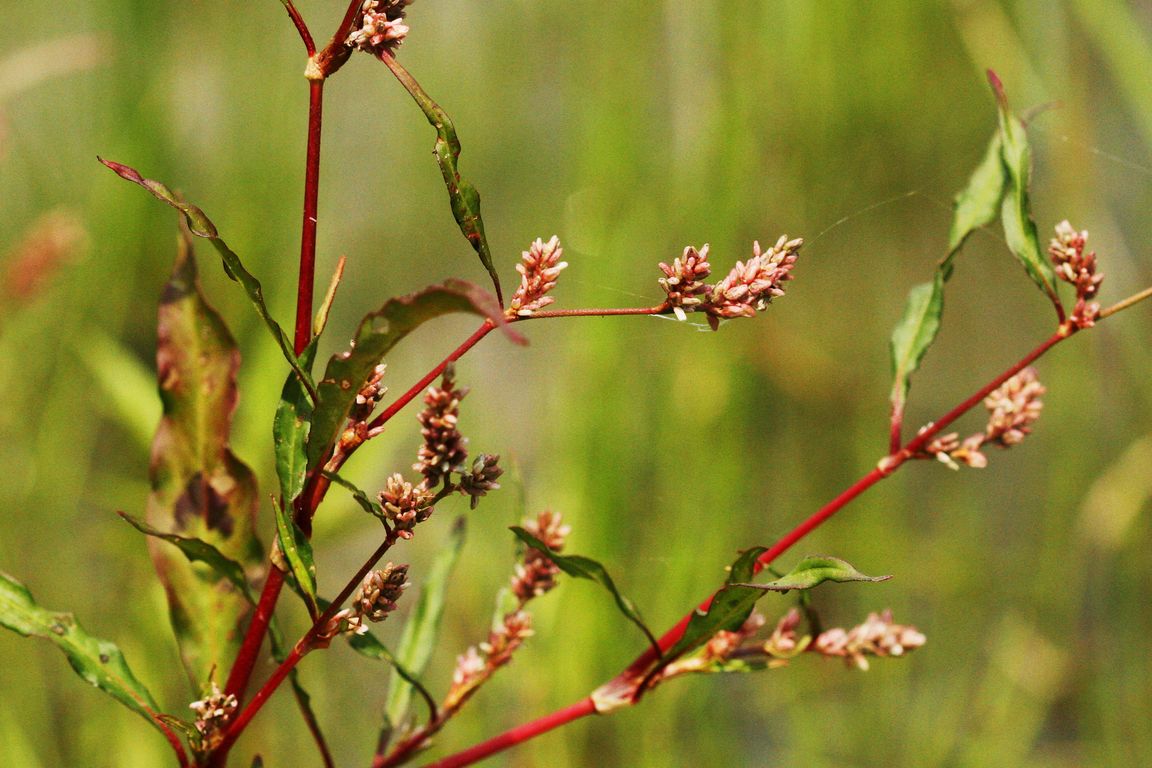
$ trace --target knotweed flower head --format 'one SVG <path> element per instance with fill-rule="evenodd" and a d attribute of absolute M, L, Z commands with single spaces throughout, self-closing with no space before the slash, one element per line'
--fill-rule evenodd
<path fill-rule="evenodd" d="M 521 277 L 521 282 L 512 298 L 506 311 L 509 317 L 528 316 L 554 302 L 554 298 L 546 295 L 555 287 L 559 273 L 569 265 L 561 260 L 563 250 L 557 237 L 553 236 L 546 243 L 538 238 L 531 245 L 529 251 L 522 252 L 522 261 L 515 266 Z"/>

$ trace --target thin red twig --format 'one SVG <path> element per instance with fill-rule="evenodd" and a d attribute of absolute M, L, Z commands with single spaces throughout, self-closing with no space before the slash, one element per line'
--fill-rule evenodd
<path fill-rule="evenodd" d="M 307 55 L 310 57 L 316 53 L 315 45 L 310 32 L 304 20 L 294 5 L 291 0 L 282 0 L 282 1 L 306 48 Z"/>
<path fill-rule="evenodd" d="M 783 536 L 757 560 L 757 573 L 834 515 L 861 494 L 891 474 L 913 456 L 936 435 L 978 404 L 991 392 L 1074 332 L 1064 323 L 1059 330 L 960 404 L 922 431 L 902 448 L 885 458 L 880 464 L 819 510 Z M 512 729 L 487 741 L 432 764 L 426 768 L 461 768 L 547 732 L 596 711 L 593 700 L 588 698 L 543 717 Z M 619 675 L 602 689 L 618 682 L 622 685 L 638 685 L 652 674 L 653 664 L 666 663 L 671 659 L 659 659 L 653 648 L 646 649 Z M 661 651 L 669 650 L 682 636 L 693 614 L 689 613 L 658 640 Z M 696 610 L 706 610 L 716 593 L 700 603 Z"/>
<path fill-rule="evenodd" d="M 299 356 L 311 340 L 317 232 L 318 228 L 318 196 L 323 106 L 324 79 L 310 79 L 309 84 L 309 112 L 305 188 L 302 228 L 294 343 L 295 352 Z"/>
<path fill-rule="evenodd" d="M 464 751 L 430 764 L 425 768 L 460 768 L 471 764 L 561 726 L 586 716 L 596 714 L 596 707 L 591 698 L 586 698 L 554 713 L 517 727 L 489 740 L 476 745 Z M 373 768 L 380 768 L 374 761 Z"/>

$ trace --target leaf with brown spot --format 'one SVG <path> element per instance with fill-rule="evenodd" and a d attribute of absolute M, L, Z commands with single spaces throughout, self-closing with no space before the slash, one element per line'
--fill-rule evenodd
<path fill-rule="evenodd" d="M 163 292 L 159 310 L 157 365 L 163 415 L 153 442 L 150 472 L 151 488 L 146 517 L 148 525 L 162 532 L 205 542 L 225 557 L 240 564 L 251 578 L 263 562 L 262 548 L 254 532 L 258 493 L 254 473 L 229 450 L 229 432 L 237 399 L 236 374 L 240 360 L 235 341 L 218 313 L 207 303 L 200 289 L 189 233 L 184 228 L 173 273 Z M 235 583 L 205 562 L 191 562 L 178 548 L 159 538 L 149 538 L 149 550 L 167 594 L 170 616 L 185 667 L 197 690 L 206 689 L 214 671 L 226 670 L 235 658 L 251 604 Z"/>

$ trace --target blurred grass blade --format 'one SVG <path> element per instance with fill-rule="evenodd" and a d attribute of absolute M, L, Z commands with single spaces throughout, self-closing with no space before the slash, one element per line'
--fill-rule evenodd
<path fill-rule="evenodd" d="M 360 654 L 372 659 L 384 661 L 391 665 L 396 674 L 421 696 L 429 710 L 429 721 L 436 720 L 438 711 L 434 698 L 419 680 L 417 675 L 405 667 L 396 656 L 370 632 L 361 635 L 353 634 L 348 637 L 348 644 Z"/>
<path fill-rule="evenodd" d="M 456 520 L 446 541 L 442 543 L 422 585 L 420 594 L 402 632 L 397 651 L 398 664 L 390 683 L 384 710 L 389 723 L 398 724 L 405 722 L 413 688 L 408 678 L 400 673 L 400 667 L 405 668 L 410 676 L 423 674 L 435 647 L 440 630 L 449 580 L 461 554 L 466 534 L 466 519 L 460 515 Z"/>
<path fill-rule="evenodd" d="M 659 655 L 659 645 L 655 637 L 644 622 L 638 609 L 632 601 L 620 592 L 604 566 L 593 559 L 577 555 L 561 555 L 550 548 L 522 527 L 514 526 L 510 529 L 522 541 L 530 547 L 543 553 L 559 568 L 569 576 L 596 582 L 606 589 L 613 597 L 618 608 L 623 615 L 640 629 Z"/>
<path fill-rule="evenodd" d="M 300 378 L 294 372 L 289 374 L 282 389 L 273 424 L 273 435 L 276 469 L 280 487 L 282 505 L 289 509 L 303 490 L 308 466 L 306 448 L 314 408 Z M 316 336 L 300 356 L 300 363 L 307 370 L 311 370 L 316 351 L 317 339 Z"/>
<path fill-rule="evenodd" d="M 236 375 L 240 360 L 236 344 L 220 316 L 206 302 L 199 288 L 190 235 L 184 229 L 180 251 L 159 308 L 157 364 L 163 415 L 152 444 L 151 489 L 145 518 L 150 528 L 187 539 L 200 539 L 253 574 L 263 565 L 262 547 L 254 532 L 258 493 L 255 475 L 229 450 L 229 436 L 237 398 Z M 171 620 L 188 674 L 200 690 L 208 689 L 213 673 L 232 664 L 242 638 L 240 628 L 252 609 L 245 592 L 204 562 L 192 562 L 165 543 L 149 537 L 149 550 L 168 599 Z"/>
<path fill-rule="evenodd" d="M 334 472 L 324 471 L 324 476 L 333 482 L 349 491 L 359 506 L 367 512 L 384 522 L 387 518 L 385 511 L 379 502 L 371 498 L 359 487 Z"/>
<path fill-rule="evenodd" d="M 249 603 L 255 605 L 256 601 L 251 591 L 244 568 L 240 563 L 226 556 L 211 544 L 200 539 L 161 531 L 134 517 L 123 512 L 118 512 L 119 516 L 143 534 L 161 539 L 174 545 L 183 552 L 190 562 L 202 562 L 226 579 L 244 594 Z"/>
<path fill-rule="evenodd" d="M 765 583 L 739 583 L 735 586 L 746 586 L 769 591 L 785 592 L 810 589 L 827 581 L 840 583 L 855 582 L 877 583 L 891 579 L 891 575 L 874 577 L 863 574 L 842 559 L 824 556 L 811 556 L 803 559 L 789 572 L 778 579 Z"/>
<path fill-rule="evenodd" d="M 158 718 L 160 708 L 142 683 L 136 679 L 119 648 L 113 643 L 91 636 L 80 627 L 72 614 L 53 612 L 40 607 L 23 584 L 0 571 L 0 625 L 26 637 L 33 636 L 49 640 L 63 651 L 73 669 L 85 680 L 148 720 L 155 727 L 168 735 L 165 727 Z M 18 707 L 18 702 L 10 699 L 7 706 Z"/>
<path fill-rule="evenodd" d="M 452 213 L 461 231 L 475 250 L 492 281 L 498 302 L 503 306 L 502 290 L 497 272 L 494 267 L 480 211 L 480 195 L 473 185 L 461 177 L 458 168 L 458 163 L 461 147 L 453 122 L 447 114 L 423 89 L 410 73 L 389 54 L 385 53 L 381 58 L 413 98 L 437 133 L 434 150 L 450 200 Z"/>
<path fill-rule="evenodd" d="M 153 438 L 156 424 L 161 415 L 161 405 L 157 394 L 154 372 L 123 343 L 96 328 L 87 328 L 82 339 L 73 344 L 74 353 L 87 369 L 88 380 L 98 388 L 101 401 L 113 415 L 116 421 L 142 446 L 147 447 Z"/>
<path fill-rule="evenodd" d="M 184 202 L 163 183 L 145 178 L 137 171 L 131 167 L 98 157 L 100 162 L 123 178 L 145 188 L 157 198 L 182 212 L 192 234 L 209 240 L 222 258 L 226 274 L 233 280 L 241 284 L 257 312 L 262 319 L 280 348 L 286 360 L 301 380 L 312 398 L 316 398 L 315 386 L 309 374 L 298 361 L 291 342 L 282 328 L 271 315 L 264 300 L 260 282 L 243 265 L 239 258 L 219 236 L 215 226 L 198 207 Z"/>
<path fill-rule="evenodd" d="M 756 560 L 766 551 L 766 547 L 756 547 L 743 552 L 731 566 L 725 586 L 716 593 L 706 611 L 695 610 L 679 641 L 665 653 L 657 670 L 671 661 L 693 650 L 706 642 L 719 631 L 737 631 L 749 617 L 756 602 L 766 593 L 760 590 L 741 585 L 755 576 Z"/>
<path fill-rule="evenodd" d="M 334 355 L 329 361 L 322 380 L 318 384 L 319 401 L 313 417 L 307 452 L 308 464 L 315 466 L 332 447 L 345 423 L 350 409 L 361 387 L 387 353 L 409 333 L 424 323 L 447 314 L 459 312 L 470 313 L 485 317 L 500 325 L 505 325 L 502 312 L 492 296 L 475 285 L 463 281 L 451 280 L 443 285 L 430 287 L 421 292 L 390 300 L 378 311 L 368 314 L 362 321 L 348 350 Z M 515 340 L 520 337 L 506 330 Z"/>
<path fill-rule="evenodd" d="M 1055 284 L 1055 275 L 1044 254 L 1032 216 L 1029 191 L 1032 168 L 1031 150 L 1024 124 L 1011 112 L 1003 86 L 996 74 L 989 69 L 988 78 L 998 102 L 1002 159 L 1007 171 L 1008 183 L 1002 206 L 1001 218 L 1008 246 L 1024 267 L 1029 276 L 1057 307 L 1061 307 Z"/>
<path fill-rule="evenodd" d="M 277 549 L 272 556 L 276 566 L 289 571 L 293 578 L 297 591 L 305 603 L 313 620 L 320 616 L 317 599 L 316 574 L 312 551 L 311 543 L 294 521 L 291 506 L 273 502 L 277 532 Z M 283 562 L 278 562 L 277 551 L 282 557 Z"/>

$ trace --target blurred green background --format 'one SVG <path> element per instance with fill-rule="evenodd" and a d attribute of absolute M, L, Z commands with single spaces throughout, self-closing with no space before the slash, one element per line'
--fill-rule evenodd
<path fill-rule="evenodd" d="M 1092 232 L 1109 303 L 1152 283 L 1152 9 L 1118 0 L 747 0 L 580 4 L 547 0 L 422 0 L 412 7 L 402 61 L 455 119 L 464 145 L 461 168 L 483 193 L 486 224 L 507 287 L 519 252 L 536 236 L 560 235 L 569 265 L 556 292 L 561 307 L 650 305 L 661 299 L 656 263 L 709 241 L 717 273 L 782 232 L 808 239 L 790 293 L 755 322 L 730 323 L 714 334 L 655 318 L 548 321 L 523 326 L 533 345 L 518 349 L 493 336 L 459 365 L 459 379 L 473 387 L 461 419 L 474 451 L 499 452 L 516 472 L 474 515 L 429 684 L 444 691 L 455 654 L 484 637 L 494 595 L 510 573 L 515 547 L 505 527 L 544 507 L 560 510 L 574 528 L 569 550 L 601 559 L 660 630 L 715 587 L 738 548 L 769 543 L 872 467 L 886 449 L 887 339 L 910 285 L 925 279 L 945 247 L 951 198 L 980 157 L 995 121 L 984 68 L 998 70 L 1017 109 L 1056 103 L 1034 122 L 1036 215 L 1044 238 L 1062 217 Z M 115 640 L 164 706 L 181 715 L 190 701 L 142 538 L 113 514 L 143 512 L 150 431 L 159 407 L 150 385 L 156 301 L 175 249 L 174 213 L 97 165 L 98 152 L 168 182 L 203 207 L 265 285 L 273 309 L 287 324 L 292 313 L 306 115 L 302 46 L 278 3 L 93 1 L 57 9 L 7 1 L 0 36 L 0 262 L 6 294 L 0 312 L 0 568 L 23 579 L 44 606 L 73 611 L 92 633 Z M 918 463 L 877 487 L 780 562 L 825 552 L 895 579 L 879 586 L 824 587 L 815 596 L 828 624 L 852 625 L 883 606 L 928 634 L 928 646 L 905 660 L 879 661 L 865 674 L 813 657 L 772 673 L 670 682 L 637 709 L 579 722 L 491 761 L 504 766 L 1152 766 L 1148 497 L 1152 492 L 1152 315 L 1145 304 L 1064 345 L 1038 366 L 1050 390 L 1036 435 L 980 472 Z M 426 121 L 381 65 L 358 56 L 327 86 L 319 282 L 343 253 L 350 259 L 328 338 L 331 351 L 382 300 L 452 276 L 485 279 L 449 215 Z M 55 648 L 5 632 L 0 639 L 0 762 L 17 767 L 166 765 L 166 744 L 144 723 L 77 679 Z M 536 607 L 537 636 L 441 737 L 433 754 L 445 754 L 579 698 L 620 670 L 644 644 L 592 584 L 570 582 Z M 941 414 L 1048 334 L 1051 314 L 992 229 L 973 236 L 950 287 L 944 333 L 913 384 L 909 429 Z M 239 337 L 244 357 L 234 447 L 272 489 L 270 414 L 287 369 L 243 297 L 201 247 L 205 289 Z M 388 674 L 342 647 L 307 659 L 302 672 L 342 766 L 369 763 Z M 321 589 L 331 594 L 376 544 L 380 528 L 335 492 L 316 520 Z M 278 696 L 236 748 L 237 765 L 259 748 L 270 767 L 320 764 L 288 697 Z M 474 319 L 446 319 L 415 334 L 391 359 L 387 380 L 397 394 L 472 330 Z M 347 471 L 368 489 L 412 462 L 418 436 L 411 409 Z M 397 557 L 424 568 L 457 508 L 448 504 Z M 300 0 L 319 40 L 343 15 L 342 3 Z M 39 263 L 22 245 L 38 225 L 57 239 Z M 777 616 L 787 602 L 769 596 L 760 605 Z M 395 617 L 381 632 L 391 642 L 402 625 Z M 283 608 L 302 627 L 297 603 Z"/>

